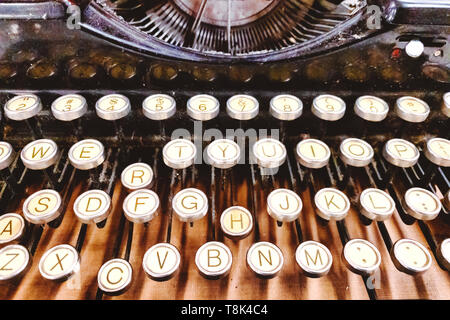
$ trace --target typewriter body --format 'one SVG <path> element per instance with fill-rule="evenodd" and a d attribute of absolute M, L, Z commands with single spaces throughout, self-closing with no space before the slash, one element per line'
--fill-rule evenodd
<path fill-rule="evenodd" d="M 59 1 L 12 1 L 0 2 L 0 60 L 1 146 L 0 299 L 450 299 L 449 130 L 450 90 L 450 4 L 443 1 L 227 0 L 97 0 L 81 2 Z"/>

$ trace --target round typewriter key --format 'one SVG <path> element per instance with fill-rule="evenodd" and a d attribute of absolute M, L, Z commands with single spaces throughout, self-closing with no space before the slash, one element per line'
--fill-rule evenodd
<path fill-rule="evenodd" d="M 395 138 L 388 141 L 385 145 L 383 149 L 383 155 L 386 160 L 390 163 L 395 166 L 402 167 L 410 167 L 414 166 L 417 162 L 419 158 L 420 154 L 418 149 L 412 143 L 402 139 Z"/>
<path fill-rule="evenodd" d="M 408 214 L 417 219 L 422 220 L 431 220 L 437 217 L 442 209 L 440 200 L 435 194 L 425 189 L 415 187 L 407 190 L 405 194 L 404 199 L 406 206 L 406 210 Z"/>
<path fill-rule="evenodd" d="M 1 141 L 0 142 L 0 170 L 2 170 L 8 168 L 14 160 L 15 158 L 15 153 L 13 148 L 12 145 L 7 142 Z"/>
<path fill-rule="evenodd" d="M 432 138 L 427 141 L 425 151 L 425 157 L 433 163 L 438 166 L 446 167 L 450 167 L 450 140 L 445 139 L 441 138 Z"/>
<path fill-rule="evenodd" d="M 169 142 L 164 146 L 163 151 L 163 159 L 165 164 L 170 167 L 174 169 L 183 169 L 191 166 L 194 162 L 197 151 L 196 147 L 191 141 L 184 139 L 176 139 Z"/>
<path fill-rule="evenodd" d="M 441 242 L 441 243 L 439 247 L 438 254 L 438 256 L 442 265 L 448 270 L 446 271 L 450 271 L 450 238 L 448 238 Z"/>
<path fill-rule="evenodd" d="M 318 169 L 323 167 L 327 165 L 329 161 L 331 154 L 329 147 L 323 142 L 319 140 L 313 139 L 306 139 L 299 142 L 296 147 L 296 157 L 299 163 L 304 166 L 308 168 Z"/>
<path fill-rule="evenodd" d="M 374 273 L 379 267 L 381 263 L 381 256 L 379 250 L 370 242 L 366 240 L 362 239 L 353 239 L 347 242 L 343 250 L 342 256 L 345 264 L 352 272 L 363 275 L 369 275 Z"/>
<path fill-rule="evenodd" d="M 158 243 L 147 250 L 143 258 L 143 263 L 142 261 L 143 268 L 147 275 L 152 279 L 158 281 L 163 281 L 168 280 L 174 276 L 179 269 L 181 261 L 181 257 L 178 249 L 174 246 L 168 243 Z"/>
<path fill-rule="evenodd" d="M 7 281 L 20 276 L 24 274 L 30 265 L 31 261 L 31 257 L 28 251 L 24 246 L 16 244 L 12 244 L 0 249 L 0 281 Z"/>
<path fill-rule="evenodd" d="M 314 115 L 323 120 L 330 121 L 336 121 L 340 119 L 344 116 L 346 109 L 346 105 L 344 101 L 340 98 L 336 96 L 332 95 L 324 94 L 326 95 L 321 95 L 317 97 L 313 100 L 312 110 L 311 110 Z"/>
<path fill-rule="evenodd" d="M 19 215 L 15 213 L 8 213 L 0 216 L 0 246 L 9 243 L 19 241 L 23 237 L 25 230 L 25 222 L 23 218 Z"/>
<path fill-rule="evenodd" d="M 68 154 L 70 162 L 76 169 L 85 170 L 93 169 L 102 164 L 105 159 L 104 149 L 103 145 L 100 141 L 93 139 L 87 139 L 78 142 L 71 147 Z"/>
<path fill-rule="evenodd" d="M 371 162 L 374 155 L 373 148 L 365 141 L 360 139 L 352 138 L 348 138 L 343 141 L 340 145 L 340 157 L 342 161 L 346 164 L 350 166 L 361 167 L 367 166 Z"/>
<path fill-rule="evenodd" d="M 105 120 L 117 120 L 122 118 L 128 115 L 131 110 L 131 106 L 130 102 L 128 98 L 120 94 L 113 94 L 104 96 L 98 100 L 95 107 L 97 115 L 101 118 Z"/>
<path fill-rule="evenodd" d="M 250 95 L 238 94 L 240 95 L 235 95 L 231 97 L 227 100 L 227 112 L 230 117 L 234 119 L 241 120 L 249 120 L 254 118 L 258 115 L 259 109 L 259 103 L 257 99 Z"/>
<path fill-rule="evenodd" d="M 76 94 L 68 94 L 58 98 L 52 103 L 51 108 L 54 117 L 59 120 L 64 121 L 71 121 L 77 119 L 81 117 L 86 113 L 87 109 L 87 104 L 86 100 L 83 96 Z"/>
<path fill-rule="evenodd" d="M 27 168 L 33 170 L 42 170 L 47 168 L 55 164 L 58 158 L 58 148 L 55 142 L 51 140 L 47 139 L 40 139 L 32 142 L 26 145 L 21 152 L 21 157 L 22 161 Z"/>
<path fill-rule="evenodd" d="M 203 276 L 208 279 L 219 279 L 225 277 L 229 272 L 231 268 L 232 262 L 232 254 L 230 250 L 226 245 L 221 242 L 214 241 L 210 241 L 202 245 L 197 251 L 195 258 L 195 262 L 197 267 L 202 275 Z"/>
<path fill-rule="evenodd" d="M 299 217 L 302 210 L 303 204 L 301 199 L 296 193 L 291 190 L 287 189 L 276 189 L 270 193 L 267 198 L 267 211 L 270 216 L 278 221 L 283 222 L 288 222 L 295 221 Z"/>
<path fill-rule="evenodd" d="M 152 120 L 165 120 L 171 117 L 175 114 L 176 110 L 176 102 L 174 98 L 168 95 L 164 94 L 155 94 L 148 97 L 144 100 L 142 105 L 143 109 L 143 114 L 148 118 Z"/>
<path fill-rule="evenodd" d="M 238 163 L 240 159 L 240 149 L 237 143 L 229 139 L 218 139 L 209 144 L 206 150 L 206 157 L 207 163 L 214 167 L 222 169 L 227 169 L 232 167 Z"/>
<path fill-rule="evenodd" d="M 65 244 L 61 244 L 54 247 L 45 252 L 41 259 L 39 263 L 39 272 L 45 279 L 57 281 L 63 281 L 68 279 L 74 274 L 78 272 L 80 268 L 80 258 L 76 249 L 70 245 Z"/>
<path fill-rule="evenodd" d="M 105 192 L 101 190 L 88 190 L 77 197 L 73 206 L 74 212 L 77 217 L 81 222 L 86 224 L 91 223 L 97 223 L 101 222 L 107 218 L 111 210 L 111 199 L 109 195 Z"/>
<path fill-rule="evenodd" d="M 398 98 L 395 105 L 395 111 L 400 118 L 406 121 L 416 123 L 425 121 L 428 116 L 430 112 L 430 107 L 425 101 L 409 96 Z"/>
<path fill-rule="evenodd" d="M 430 268 L 432 260 L 431 256 L 429 252 L 423 245 L 418 242 L 414 240 L 408 239 L 399 239 L 394 245 L 391 250 L 391 256 L 393 260 L 394 264 L 398 270 L 404 272 L 408 274 L 417 274 L 425 271 Z"/>
<path fill-rule="evenodd" d="M 417 58 L 421 56 L 424 51 L 424 45 L 420 40 L 414 39 L 412 41 L 411 39 L 405 47 L 405 51 L 408 56 L 412 58 Z"/>
<path fill-rule="evenodd" d="M 220 218 L 220 222 L 221 228 L 226 237 L 237 239 L 241 239 L 248 236 L 252 230 L 253 226 L 253 218 L 250 212 L 246 208 L 239 206 L 233 206 L 224 210 Z"/>
<path fill-rule="evenodd" d="M 379 189 L 372 188 L 368 188 L 361 193 L 359 201 L 360 200 L 361 214 L 371 220 L 379 221 L 383 221 L 389 219 L 392 215 L 395 209 L 395 203 L 391 196 L 387 193 Z"/>
<path fill-rule="evenodd" d="M 154 218 L 158 213 L 160 203 L 158 195 L 154 192 L 146 189 L 137 190 L 129 194 L 125 199 L 123 203 L 123 210 L 125 215 L 128 220 L 137 223 L 144 223 L 148 222 Z"/>
<path fill-rule="evenodd" d="M 35 116 L 42 110 L 42 104 L 40 98 L 33 94 L 25 94 L 23 95 L 19 95 L 7 101 L 4 107 L 4 111 L 6 116 L 10 119 L 18 121 L 25 120 Z"/>
<path fill-rule="evenodd" d="M 326 220 L 334 220 L 338 221 L 344 219 L 348 213 L 350 206 L 350 202 L 347 196 L 342 192 L 336 189 L 332 188 L 323 188 L 317 192 L 314 198 L 315 205 L 317 209 L 316 212 L 320 217 Z"/>
<path fill-rule="evenodd" d="M 218 100 L 214 97 L 210 95 L 205 94 L 202 94 L 191 97 L 188 101 L 187 104 L 187 112 L 189 116 L 195 120 L 205 121 L 210 120 L 216 117 L 219 113 L 220 109 L 220 105 Z"/>
<path fill-rule="evenodd" d="M 247 265 L 259 276 L 265 278 L 271 278 L 276 276 L 281 269 L 283 265 L 284 261 L 283 255 L 280 249 L 275 245 L 269 242 L 257 242 L 252 245 L 247 252 Z"/>
<path fill-rule="evenodd" d="M 148 164 L 144 163 L 133 163 L 128 166 L 122 171 L 121 178 L 121 182 L 124 187 L 131 191 L 144 188 L 148 188 L 152 185 L 153 181 L 153 170 Z"/>
<path fill-rule="evenodd" d="M 331 253 L 328 248 L 324 245 L 318 242 L 314 241 L 307 241 L 303 242 L 297 247 L 295 255 L 296 262 L 307 276 L 315 278 L 324 276 L 328 273 L 331 268 L 333 260 Z"/>
<path fill-rule="evenodd" d="M 114 295 L 118 295 L 124 292 L 128 289 L 131 284 L 133 271 L 131 266 L 129 262 L 125 260 L 119 258 L 110 260 L 103 264 L 98 273 L 97 281 L 99 287 L 105 294 Z"/>
<path fill-rule="evenodd" d="M 275 139 L 269 138 L 265 138 L 259 140 L 253 145 L 252 150 L 258 164 L 260 166 L 264 168 L 276 168 L 280 166 L 285 162 L 287 153 L 284 145 L 279 141 Z"/>
<path fill-rule="evenodd" d="M 26 220 L 34 224 L 43 224 L 48 223 L 56 219 L 61 215 L 62 205 L 62 200 L 60 195 L 57 191 L 49 189 L 45 189 L 34 193 L 28 197 L 25 201 L 23 205 L 23 213 Z"/>
<path fill-rule="evenodd" d="M 188 188 L 180 191 L 175 195 L 172 201 L 172 205 L 173 209 L 180 220 L 184 222 L 192 222 L 199 219 L 203 218 L 207 214 L 208 210 L 208 201 L 206 196 L 201 190 L 193 188 Z"/>
<path fill-rule="evenodd" d="M 450 92 L 447 92 L 443 97 L 444 102 L 442 108 L 442 112 L 448 117 L 450 117 Z"/>
<path fill-rule="evenodd" d="M 271 115 L 277 119 L 287 121 L 295 120 L 301 116 L 303 111 L 303 105 L 302 101 L 298 98 L 292 95 L 286 94 L 281 94 L 283 95 L 278 95 L 274 97 L 270 100 L 270 111 Z"/>
<path fill-rule="evenodd" d="M 389 111 L 389 107 L 387 103 L 383 99 L 373 96 L 365 95 L 367 96 L 362 96 L 357 99 L 354 106 L 354 110 L 357 115 L 363 119 L 367 121 L 375 122 L 379 122 L 385 119 Z"/>

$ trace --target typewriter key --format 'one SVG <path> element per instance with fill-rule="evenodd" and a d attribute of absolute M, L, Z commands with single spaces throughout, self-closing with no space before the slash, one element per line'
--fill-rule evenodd
<path fill-rule="evenodd" d="M 110 260 L 103 264 L 98 273 L 97 280 L 99 288 L 106 294 L 111 295 L 119 295 L 124 292 L 129 288 L 131 284 L 133 271 L 131 266 L 129 262 L 125 260 L 119 258 Z"/>
<path fill-rule="evenodd" d="M 15 152 L 11 144 L 7 143 L 9 142 L 0 141 L 0 170 L 3 170 L 9 167 L 14 160 L 15 158 Z"/>
<path fill-rule="evenodd" d="M 417 148 L 412 143 L 402 139 L 395 138 L 388 141 L 385 145 L 383 149 L 383 155 L 386 160 L 391 164 L 398 167 L 410 167 L 414 166 L 417 162 L 419 158 L 420 154 Z"/>
<path fill-rule="evenodd" d="M 442 112 L 448 117 L 450 117 L 450 92 L 446 92 L 448 93 L 444 94 L 443 99 Z"/>
<path fill-rule="evenodd" d="M 357 115 L 363 119 L 367 121 L 375 122 L 379 122 L 385 119 L 389 111 L 389 107 L 387 103 L 383 99 L 373 96 L 365 95 L 367 96 L 362 96 L 357 99 L 354 106 L 354 110 Z"/>
<path fill-rule="evenodd" d="M 26 145 L 21 152 L 21 157 L 22 161 L 27 168 L 33 170 L 42 170 L 47 168 L 55 164 L 58 158 L 58 148 L 55 142 L 51 140 L 47 139 L 40 139 L 32 142 Z"/>
<path fill-rule="evenodd" d="M 72 121 L 81 117 L 86 113 L 87 109 L 87 104 L 86 100 L 83 96 L 76 94 L 68 94 L 58 98 L 52 103 L 51 108 L 54 117 L 59 120 L 64 121 Z"/>
<path fill-rule="evenodd" d="M 450 271 L 450 238 L 448 238 L 441 242 L 441 243 L 439 247 L 438 254 L 438 259 L 439 257 L 441 264 L 448 270 L 446 271 Z"/>
<path fill-rule="evenodd" d="M 24 219 L 19 214 L 13 213 L 7 213 L 0 216 L 0 246 L 4 245 L 8 243 L 18 242 L 24 235 L 26 227 Z"/>
<path fill-rule="evenodd" d="M 97 102 L 95 107 L 97 115 L 101 118 L 105 120 L 118 120 L 128 115 L 131 110 L 131 106 L 130 102 L 128 98 L 120 94 L 111 94 L 101 97 Z"/>
<path fill-rule="evenodd" d="M 232 264 L 232 254 L 230 250 L 226 245 L 221 242 L 215 241 L 211 241 L 204 244 L 197 250 L 195 258 L 195 262 L 198 269 L 201 275 L 208 279 L 219 279 L 225 277 L 230 271 Z"/>
<path fill-rule="evenodd" d="M 144 188 L 149 188 L 153 183 L 153 170 L 148 164 L 144 163 L 133 163 L 128 166 L 122 171 L 121 178 L 121 183 L 127 190 L 131 191 Z"/>
<path fill-rule="evenodd" d="M 296 193 L 291 190 L 287 189 L 276 189 L 270 193 L 267 198 L 267 211 L 270 216 L 278 221 L 283 222 L 288 222 L 295 221 L 299 217 L 303 207 L 303 204 L 301 199 Z"/>
<path fill-rule="evenodd" d="M 331 154 L 329 147 L 323 142 L 319 140 L 313 139 L 306 139 L 299 142 L 296 147 L 296 157 L 299 163 L 304 166 L 308 168 L 316 169 L 321 168 L 327 165 L 329 161 Z"/>
<path fill-rule="evenodd" d="M 54 190 L 49 189 L 45 189 L 34 193 L 28 197 L 25 201 L 23 205 L 23 213 L 26 220 L 34 224 L 43 224 L 48 223 L 56 219 L 61 215 L 62 205 L 62 200 L 60 194 Z"/>
<path fill-rule="evenodd" d="M 257 276 L 265 278 L 272 278 L 276 276 L 281 269 L 283 265 L 284 261 L 283 255 L 280 249 L 275 245 L 269 242 L 257 242 L 252 245 L 247 252 L 247 265 L 255 272 Z"/>
<path fill-rule="evenodd" d="M 241 120 L 249 120 L 254 118 L 258 115 L 259 109 L 259 103 L 257 99 L 250 95 L 238 94 L 240 95 L 235 95 L 231 97 L 227 100 L 227 112 L 230 117 L 234 119 Z"/>
<path fill-rule="evenodd" d="M 328 248 L 324 245 L 318 242 L 314 241 L 305 241 L 300 244 L 297 248 L 295 254 L 295 258 L 297 263 L 301 269 L 307 276 L 311 277 L 316 278 L 324 276 L 328 273 L 331 268 L 333 260 L 332 255 Z"/>
<path fill-rule="evenodd" d="M 409 96 L 398 98 L 395 105 L 395 111 L 398 116 L 402 119 L 406 121 L 415 123 L 422 122 L 426 120 L 430 112 L 430 107 L 425 101 Z"/>
<path fill-rule="evenodd" d="M 142 106 L 143 114 L 148 118 L 152 120 L 165 120 L 171 117 L 175 114 L 176 110 L 176 102 L 174 98 L 168 95 L 164 94 L 155 94 L 146 98 L 143 102 Z"/>
<path fill-rule="evenodd" d="M 302 101 L 298 98 L 292 95 L 286 94 L 281 94 L 283 95 L 278 95 L 274 97 L 270 100 L 270 112 L 273 117 L 280 120 L 290 121 L 294 120 L 298 118 L 302 115 L 303 109 L 303 105 Z"/>
<path fill-rule="evenodd" d="M 389 219 L 392 215 L 395 209 L 395 203 L 391 196 L 387 193 L 381 190 L 373 188 L 368 188 L 363 191 L 360 196 L 359 201 L 361 209 L 361 214 L 367 218 L 371 220 L 379 221 L 383 221 Z"/>
<path fill-rule="evenodd" d="M 240 148 L 238 144 L 233 141 L 229 139 L 219 139 L 215 140 L 207 146 L 206 153 L 206 157 L 207 163 L 216 168 L 225 169 L 231 168 L 239 162 L 240 158 Z"/>
<path fill-rule="evenodd" d="M 171 279 L 179 270 L 180 265 L 181 261 L 181 255 L 176 247 L 168 243 L 158 243 L 147 250 L 143 258 L 142 266 L 147 275 L 152 279 L 158 281 L 163 281 Z"/>
<path fill-rule="evenodd" d="M 363 167 L 368 165 L 372 161 L 374 154 L 374 152 L 370 144 L 369 144 L 363 140 L 354 138 L 348 138 L 343 141 L 340 145 L 340 157 L 342 161 L 346 164 L 350 166 L 359 167 Z"/>
<path fill-rule="evenodd" d="M 423 245 L 418 242 L 414 240 L 408 239 L 399 239 L 394 245 L 391 250 L 391 256 L 393 260 L 394 264 L 398 270 L 412 275 L 420 273 L 425 271 L 429 269 L 431 265 L 432 260 L 431 256 L 429 252 Z"/>
<path fill-rule="evenodd" d="M 95 168 L 101 164 L 102 164 L 105 159 L 104 148 L 102 143 L 97 140 L 93 139 L 87 139 L 78 142 L 71 147 L 68 154 L 70 163 L 77 169 L 83 170 L 87 170 Z"/>
<path fill-rule="evenodd" d="M 105 192 L 101 190 L 88 190 L 77 197 L 73 206 L 74 213 L 81 222 L 86 224 L 93 223 L 98 223 L 103 221 L 107 218 L 110 213 L 111 209 L 111 199 L 109 195 Z"/>
<path fill-rule="evenodd" d="M 369 275 L 375 273 L 378 269 L 381 263 L 381 256 L 379 250 L 370 242 L 366 240 L 362 239 L 353 239 L 347 242 L 343 250 L 342 257 L 344 262 L 349 269 L 353 272 L 362 275 Z"/>
<path fill-rule="evenodd" d="M 340 98 L 336 96 L 332 95 L 324 94 L 326 95 L 321 95 L 315 98 L 313 101 L 312 109 L 311 110 L 314 115 L 323 120 L 330 121 L 336 121 L 340 119 L 344 116 L 346 109 L 346 105 L 344 101 Z"/>
<path fill-rule="evenodd" d="M 4 107 L 5 114 L 9 119 L 19 121 L 26 120 L 35 116 L 42 110 L 42 104 L 40 98 L 33 94 L 25 94 L 23 95 L 19 95 L 7 101 Z"/>
<path fill-rule="evenodd" d="M 193 188 L 188 188 L 180 191 L 175 195 L 172 201 L 172 206 L 174 211 L 180 220 L 184 222 L 192 222 L 199 219 L 203 218 L 207 214 L 208 210 L 208 200 L 205 194 L 201 190 Z"/>
<path fill-rule="evenodd" d="M 314 202 L 317 209 L 316 212 L 320 217 L 326 220 L 334 220 L 338 221 L 344 219 L 347 215 L 350 208 L 350 202 L 347 196 L 342 192 L 337 189 L 331 188 L 323 188 L 317 192 L 314 198 Z"/>
<path fill-rule="evenodd" d="M 437 217 L 442 209 L 441 203 L 435 194 L 425 189 L 415 187 L 407 190 L 404 197 L 405 205 L 407 213 L 413 217 L 420 220 L 431 220 Z"/>
<path fill-rule="evenodd" d="M 31 263 L 31 257 L 28 251 L 24 246 L 16 244 L 12 244 L 0 249 L 0 281 L 7 281 L 22 276 L 27 270 Z"/>
<path fill-rule="evenodd" d="M 425 151 L 425 155 L 429 161 L 438 166 L 446 167 L 450 167 L 450 140 L 445 139 L 441 138 L 432 138 L 427 141 Z"/>
<path fill-rule="evenodd" d="M 264 168 L 277 168 L 282 165 L 285 161 L 287 155 L 285 146 L 279 141 L 275 139 L 269 138 L 265 138 L 259 140 L 253 145 L 252 150 L 258 164 L 260 166 Z"/>
<path fill-rule="evenodd" d="M 176 139 L 169 142 L 164 146 L 163 151 L 163 159 L 165 164 L 170 167 L 174 169 L 183 169 L 191 166 L 194 162 L 197 151 L 196 147 L 191 141 L 184 139 Z"/>
<path fill-rule="evenodd" d="M 225 236 L 232 239 L 243 239 L 249 235 L 253 228 L 253 219 L 252 215 L 246 208 L 239 206 L 233 206 L 226 209 L 222 214 L 220 218 L 220 222 L 221 228 Z"/>
<path fill-rule="evenodd" d="M 68 279 L 80 270 L 80 258 L 78 253 L 76 249 L 70 245 L 65 244 L 61 244 L 54 247 L 45 252 L 40 260 L 39 265 L 39 271 L 43 278 L 50 280 L 59 281 L 64 281 Z"/>
<path fill-rule="evenodd" d="M 220 108 L 220 104 L 218 100 L 214 97 L 210 95 L 204 94 L 199 94 L 201 95 L 196 95 L 190 98 L 187 102 L 187 112 L 189 116 L 195 120 L 204 121 L 210 120 L 214 118 L 219 114 Z"/>
<path fill-rule="evenodd" d="M 154 218 L 158 214 L 160 203 L 158 195 L 154 192 L 150 190 L 144 189 L 140 189 L 142 190 L 137 190 L 129 194 L 125 199 L 123 203 L 123 210 L 126 218 L 130 221 L 136 223 L 144 223 L 148 222 Z"/>

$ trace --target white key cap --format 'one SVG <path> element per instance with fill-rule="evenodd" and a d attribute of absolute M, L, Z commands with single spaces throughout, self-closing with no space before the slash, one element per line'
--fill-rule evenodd
<path fill-rule="evenodd" d="M 429 269 L 431 265 L 432 260 L 431 256 L 429 252 L 423 245 L 418 242 L 414 240 L 408 239 L 401 239 L 396 242 L 391 250 L 391 256 L 395 265 L 397 269 L 408 274 L 417 274 L 425 271 Z"/>
<path fill-rule="evenodd" d="M 164 94 L 155 94 L 148 97 L 143 101 L 142 108 L 143 114 L 148 118 L 152 120 L 165 120 L 173 116 L 176 112 L 176 102 L 174 98 L 168 95 Z"/>
<path fill-rule="evenodd" d="M 430 112 L 430 108 L 428 104 L 424 101 L 414 97 L 406 96 L 397 99 L 395 106 L 395 111 L 398 116 L 402 119 L 406 121 L 415 123 L 422 122 L 426 120 Z"/>
<path fill-rule="evenodd" d="M 414 166 L 417 162 L 420 156 L 419 150 L 411 142 L 401 139 L 396 138 L 394 139 L 390 139 L 385 145 L 383 149 L 383 155 L 386 160 L 390 163 L 395 166 L 402 167 L 410 167 Z"/>
<path fill-rule="evenodd" d="M 143 258 L 143 263 L 142 261 L 143 268 L 147 275 L 152 279 L 158 281 L 163 281 L 171 279 L 179 270 L 180 265 L 181 261 L 181 255 L 176 247 L 168 243 L 158 243 L 147 250 Z"/>
<path fill-rule="evenodd" d="M 374 153 L 373 149 L 370 144 L 363 140 L 354 138 L 348 138 L 343 141 L 340 145 L 340 152 L 339 154 L 342 161 L 346 164 L 350 166 L 361 167 L 367 166 L 373 159 Z"/>
<path fill-rule="evenodd" d="M 275 245 L 269 242 L 257 242 L 252 245 L 247 252 L 247 265 L 255 272 L 257 276 L 265 278 L 271 278 L 276 276 L 282 268 L 284 263 L 284 258 L 282 253 L 280 249 Z"/>
<path fill-rule="evenodd" d="M 441 203 L 438 197 L 433 193 L 428 190 L 421 188 L 415 187 L 407 190 L 405 194 L 404 199 L 406 206 L 406 212 L 413 217 L 420 220 L 432 220 L 436 218 L 439 214 L 442 208 Z"/>
<path fill-rule="evenodd" d="M 204 244 L 197 250 L 195 258 L 195 262 L 200 274 L 206 278 L 211 279 L 219 279 L 225 277 L 230 271 L 232 263 L 232 255 L 230 249 L 226 245 L 221 242 L 216 241 L 212 241 Z"/>
<path fill-rule="evenodd" d="M 34 193 L 28 197 L 25 201 L 23 205 L 23 213 L 26 220 L 34 224 L 43 224 L 48 223 L 56 219 L 61 215 L 62 211 L 62 200 L 60 195 L 57 191 L 49 189 L 45 189 Z"/>
<path fill-rule="evenodd" d="M 432 138 L 427 141 L 425 149 L 425 157 L 433 163 L 438 166 L 446 167 L 450 167 L 450 140 L 442 138 Z"/>
<path fill-rule="evenodd" d="M 285 161 L 287 155 L 285 146 L 279 141 L 275 139 L 269 138 L 264 138 L 257 141 L 253 146 L 252 150 L 258 164 L 260 166 L 264 168 L 277 168 L 282 165 Z"/>
<path fill-rule="evenodd" d="M 191 141 L 184 139 L 176 139 L 169 142 L 164 146 L 163 151 L 163 159 L 165 164 L 170 167 L 174 169 L 183 169 L 188 167 L 194 164 L 195 158 L 197 152 L 197 148 Z"/>
<path fill-rule="evenodd" d="M 289 121 L 295 120 L 301 116 L 303 111 L 303 105 L 302 101 L 298 98 L 292 95 L 286 94 L 281 94 L 283 95 L 278 95 L 274 97 L 270 100 L 270 112 L 273 117 L 280 120 Z"/>
<path fill-rule="evenodd" d="M 77 197 L 75 201 L 73 206 L 74 212 L 78 219 L 83 223 L 89 224 L 90 223 L 98 223 L 106 219 L 110 213 L 111 209 L 111 199 L 109 195 L 105 192 L 101 190 L 88 190 Z"/>
<path fill-rule="evenodd" d="M 314 115 L 323 120 L 330 121 L 336 121 L 342 118 L 345 114 L 346 109 L 346 105 L 344 101 L 340 98 L 334 95 L 324 94 L 326 95 L 321 95 L 317 97 L 313 100 L 312 108 L 311 110 Z"/>
<path fill-rule="evenodd" d="M 45 252 L 41 259 L 39 263 L 39 272 L 45 279 L 57 281 L 63 281 L 68 279 L 80 270 L 80 258 L 75 248 L 70 245 L 65 244 L 61 244 L 54 247 Z"/>
<path fill-rule="evenodd" d="M 210 120 L 216 117 L 219 113 L 220 109 L 220 105 L 218 100 L 214 97 L 210 95 L 205 94 L 201 94 L 192 97 L 188 100 L 187 105 L 187 114 L 195 120 L 204 121 Z"/>
<path fill-rule="evenodd" d="M 361 193 L 359 201 L 360 200 L 361 214 L 371 220 L 378 221 L 383 221 L 389 219 L 392 215 L 395 209 L 395 203 L 391 196 L 387 193 L 379 189 L 372 188 L 368 188 Z"/>
<path fill-rule="evenodd" d="M 374 96 L 366 95 L 367 96 L 362 96 L 357 99 L 354 106 L 354 111 L 358 116 L 367 121 L 376 122 L 383 121 L 386 117 L 389 111 L 389 107 L 387 103 L 382 99 Z"/>
<path fill-rule="evenodd" d="M 318 242 L 314 241 L 304 241 L 297 247 L 295 255 L 296 262 L 305 274 L 310 277 L 316 278 L 324 276 L 328 273 L 331 268 L 333 260 L 331 253 L 328 248 L 324 245 Z"/>
<path fill-rule="evenodd" d="M 362 239 L 352 239 L 345 244 L 342 255 L 344 262 L 351 271 L 357 273 L 357 274 L 368 275 L 375 273 L 378 269 L 381 263 L 381 256 L 379 250 L 370 242 L 366 240 Z"/>
<path fill-rule="evenodd" d="M 308 168 L 316 169 L 321 168 L 327 165 L 329 161 L 331 154 L 329 147 L 323 142 L 319 140 L 315 139 L 306 139 L 299 142 L 296 147 L 296 157 L 298 162 L 302 165 Z"/>
<path fill-rule="evenodd" d="M 69 160 L 73 167 L 77 169 L 84 170 L 89 170 L 95 168 L 104 162 L 105 158 L 105 154 L 103 145 L 100 141 L 93 139 L 87 139 L 78 142 L 71 147 L 68 153 Z"/>
<path fill-rule="evenodd" d="M 299 217 L 303 207 L 303 204 L 301 199 L 296 193 L 291 190 L 287 189 L 275 189 L 268 195 L 267 200 L 267 211 L 270 216 L 278 221 L 283 222 L 288 222 L 295 221 Z"/>
<path fill-rule="evenodd" d="M 254 118 L 258 115 L 259 109 L 259 103 L 257 99 L 250 95 L 238 94 L 240 95 L 235 95 L 231 97 L 227 100 L 227 112 L 230 117 L 234 119 L 241 120 L 249 120 Z"/>
<path fill-rule="evenodd" d="M 118 120 L 128 115 L 131 110 L 131 106 L 130 102 L 128 98 L 120 94 L 111 94 L 101 97 L 97 102 L 95 107 L 97 115 L 101 118 L 105 120 Z"/>
<path fill-rule="evenodd" d="M 234 239 L 243 239 L 249 235 L 253 228 L 253 218 L 250 212 L 246 208 L 239 206 L 233 206 L 224 210 L 220 218 L 220 222 L 221 228 L 225 236 Z"/>
<path fill-rule="evenodd" d="M 0 249 L 0 282 L 5 281 L 11 280 L 19 277 L 23 275 L 28 269 L 31 263 L 31 257 L 28 251 L 24 246 L 16 244 L 12 244 Z"/>
<path fill-rule="evenodd" d="M 16 96 L 7 101 L 4 107 L 4 111 L 7 118 L 18 121 L 25 120 L 33 117 L 37 115 L 42 109 L 42 104 L 40 98 L 33 94 L 25 94 Z"/>
<path fill-rule="evenodd" d="M 350 208 L 350 202 L 348 198 L 344 193 L 337 189 L 333 188 L 323 188 L 317 192 L 314 198 L 315 205 L 317 209 L 316 212 L 320 217 L 326 220 L 336 220 L 336 221 L 344 219 L 347 215 Z"/>
<path fill-rule="evenodd" d="M 146 188 L 150 188 L 153 183 L 153 170 L 148 164 L 144 163 L 134 163 L 129 165 L 122 171 L 121 178 L 121 183 L 127 190 L 131 191 Z"/>
<path fill-rule="evenodd" d="M 150 190 L 144 189 L 139 189 L 141 190 L 136 190 L 128 195 L 125 199 L 123 203 L 123 210 L 125 215 L 128 220 L 137 223 L 145 223 L 150 221 L 159 214 L 160 201 L 158 195 L 154 192 Z"/>
<path fill-rule="evenodd" d="M 97 280 L 99 288 L 107 295 L 118 295 L 126 291 L 130 287 L 131 283 L 133 272 L 132 268 L 129 262 L 125 260 L 121 259 L 112 259 L 103 264 L 98 273 Z"/>
<path fill-rule="evenodd" d="M 54 141 L 47 139 L 40 139 L 31 142 L 25 146 L 22 150 L 20 155 L 22 161 L 27 168 L 33 170 L 42 170 L 47 168 L 55 164 L 58 159 L 58 147 Z"/>
<path fill-rule="evenodd" d="M 81 117 L 86 113 L 87 109 L 87 104 L 86 100 L 83 96 L 76 94 L 68 94 L 58 98 L 52 103 L 51 108 L 54 117 L 59 120 L 64 121 L 71 121 L 77 119 Z"/>
<path fill-rule="evenodd" d="M 11 144 L 7 143 L 9 142 L 0 141 L 0 170 L 2 170 L 8 168 L 14 160 L 15 158 L 15 152 Z"/>
<path fill-rule="evenodd" d="M 26 227 L 24 219 L 19 214 L 13 213 L 7 213 L 0 216 L 0 246 L 7 244 L 18 242 L 25 234 Z"/>
<path fill-rule="evenodd" d="M 208 200 L 204 192 L 198 189 L 194 188 L 188 188 L 180 191 L 175 195 L 172 201 L 172 206 L 174 211 L 179 219 L 184 222 L 192 222 L 199 219 L 203 218 L 207 214 L 208 210 Z"/>
<path fill-rule="evenodd" d="M 222 169 L 226 169 L 230 168 L 234 166 L 239 162 L 240 158 L 240 148 L 238 144 L 233 141 L 229 139 L 217 139 L 208 145 L 206 151 L 206 157 L 207 163 L 214 167 Z"/>

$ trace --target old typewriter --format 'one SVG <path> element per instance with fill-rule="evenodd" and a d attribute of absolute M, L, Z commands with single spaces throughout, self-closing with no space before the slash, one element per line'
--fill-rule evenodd
<path fill-rule="evenodd" d="M 0 103 L 1 107 L 0 180 L 0 296 L 1 300 L 48 299 L 265 299 L 269 300 L 334 299 L 450 299 L 450 139 L 450 2 L 439 0 L 144 0 L 40 1 L 0 1 Z"/>

